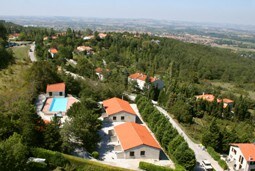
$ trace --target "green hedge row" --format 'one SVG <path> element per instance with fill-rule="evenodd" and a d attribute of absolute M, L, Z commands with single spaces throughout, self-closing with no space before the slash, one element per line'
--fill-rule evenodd
<path fill-rule="evenodd" d="M 155 165 L 150 163 L 144 162 L 141 161 L 139 164 L 139 168 L 144 170 L 147 171 L 173 171 L 175 170 L 167 167 L 166 167 Z"/>
<path fill-rule="evenodd" d="M 221 159 L 220 155 L 211 147 L 208 147 L 207 150 L 207 152 L 211 155 L 213 159 L 217 161 L 220 166 L 225 170 L 229 168 L 228 167 L 225 161 Z"/>
<path fill-rule="evenodd" d="M 135 100 L 135 101 L 138 107 L 140 113 L 143 119 L 147 124 L 151 130 L 155 135 L 157 139 L 165 150 L 165 151 L 174 162 L 182 166 L 187 170 L 193 170 L 196 164 L 195 154 L 194 153 L 189 147 L 185 140 L 184 140 L 182 136 L 179 135 L 175 128 L 173 128 L 171 124 L 166 117 L 157 110 L 153 105 L 149 99 L 144 96 L 138 94 Z"/>
<path fill-rule="evenodd" d="M 31 150 L 31 154 L 35 157 L 44 158 L 46 159 L 46 163 L 51 166 L 49 166 L 41 168 L 39 168 L 43 166 L 30 167 L 32 168 L 36 168 L 40 171 L 48 170 L 50 170 L 48 168 L 52 169 L 60 166 L 61 167 L 65 168 L 67 170 L 71 170 L 90 171 L 125 171 L 129 169 L 127 169 L 121 168 L 108 165 L 102 164 L 98 162 L 85 159 L 69 155 L 40 148 L 32 148 Z M 33 164 L 32 164 L 30 165 L 35 165 Z"/>

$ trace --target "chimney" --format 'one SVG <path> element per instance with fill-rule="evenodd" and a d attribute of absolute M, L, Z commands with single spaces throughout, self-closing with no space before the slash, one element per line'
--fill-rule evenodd
<path fill-rule="evenodd" d="M 252 161 L 253 159 L 250 155 L 249 157 L 249 161 Z"/>

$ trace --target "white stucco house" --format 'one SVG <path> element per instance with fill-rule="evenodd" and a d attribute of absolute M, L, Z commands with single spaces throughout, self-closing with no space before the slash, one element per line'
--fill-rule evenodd
<path fill-rule="evenodd" d="M 106 119 L 112 122 L 136 122 L 137 115 L 133 109 L 127 101 L 115 97 L 107 100 L 105 100 L 103 102 L 103 107 L 104 111 L 103 115 L 104 119 Z"/>
<path fill-rule="evenodd" d="M 136 123 L 128 122 L 116 126 L 115 125 L 114 130 L 110 130 L 109 133 L 111 136 L 111 140 L 112 142 L 116 142 L 114 149 L 117 155 L 118 160 L 119 159 L 159 159 L 161 150 L 160 146 L 156 140 L 153 137 L 145 126 Z"/>
<path fill-rule="evenodd" d="M 234 143 L 236 144 L 231 144 L 229 153 L 228 158 L 229 164 L 234 170 L 243 171 L 255 171 L 255 144 L 253 143 Z"/>

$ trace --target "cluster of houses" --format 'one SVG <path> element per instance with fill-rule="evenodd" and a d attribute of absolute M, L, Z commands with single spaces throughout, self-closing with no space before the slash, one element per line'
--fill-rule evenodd
<path fill-rule="evenodd" d="M 66 114 L 67 110 L 75 103 L 80 101 L 71 95 L 66 95 L 65 91 L 66 88 L 65 83 L 57 83 L 55 84 L 48 84 L 46 90 L 45 98 L 43 100 L 39 111 L 38 112 L 38 113 L 44 121 L 45 123 L 49 123 L 55 116 L 60 118 L 61 123 L 64 123 L 68 118 Z"/>
<path fill-rule="evenodd" d="M 222 99 L 216 99 L 217 103 L 219 103 L 223 102 L 223 108 L 227 108 L 226 107 L 232 108 L 234 103 L 234 101 L 230 99 L 224 98 Z M 215 96 L 211 94 L 204 94 L 204 93 L 201 95 L 195 96 L 197 100 L 199 99 L 208 101 L 209 102 L 213 102 L 215 100 Z"/>
<path fill-rule="evenodd" d="M 104 100 L 102 104 L 104 111 L 102 115 L 105 121 L 119 123 L 121 124 L 116 124 L 113 129 L 108 131 L 108 135 L 110 136 L 110 140 L 115 143 L 114 150 L 116 154 L 118 159 L 159 159 L 161 148 L 159 144 L 146 127 L 141 124 L 136 123 L 139 119 L 136 113 L 128 102 L 124 100 L 115 97 L 107 100 Z"/>

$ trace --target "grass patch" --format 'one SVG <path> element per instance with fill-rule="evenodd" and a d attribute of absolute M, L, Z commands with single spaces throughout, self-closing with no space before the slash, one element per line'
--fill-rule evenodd
<path fill-rule="evenodd" d="M 12 50 L 14 54 L 15 59 L 26 61 L 30 60 L 29 59 L 28 53 L 30 48 L 30 46 L 15 46 L 17 47 L 13 47 Z"/>
<path fill-rule="evenodd" d="M 177 169 L 179 168 L 173 169 L 168 167 L 160 166 L 145 162 L 141 161 L 139 164 L 139 168 L 146 171 L 180 171 L 184 169 Z"/>

